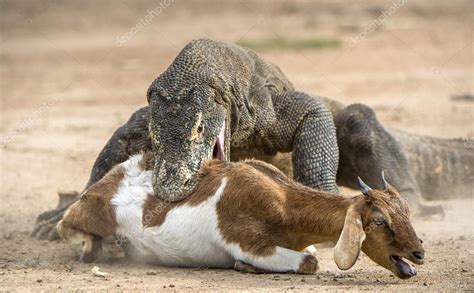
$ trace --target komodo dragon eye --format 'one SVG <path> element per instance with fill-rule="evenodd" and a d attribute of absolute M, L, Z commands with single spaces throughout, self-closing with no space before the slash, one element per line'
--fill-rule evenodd
<path fill-rule="evenodd" d="M 204 122 L 202 118 L 202 113 L 198 113 L 198 117 L 196 122 L 194 126 L 191 131 L 190 138 L 192 141 L 201 142 L 202 142 L 203 136 L 202 138 L 202 134 L 204 130 Z"/>

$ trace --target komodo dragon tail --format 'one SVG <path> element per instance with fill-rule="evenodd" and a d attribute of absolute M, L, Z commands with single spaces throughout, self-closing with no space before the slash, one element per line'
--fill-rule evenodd
<path fill-rule="evenodd" d="M 468 139 L 443 139 L 411 134 L 399 130 L 391 129 L 389 131 L 402 146 L 407 156 L 412 172 L 418 183 L 424 198 L 428 200 L 440 200 L 464 197 L 472 197 L 474 192 L 474 145 Z"/>

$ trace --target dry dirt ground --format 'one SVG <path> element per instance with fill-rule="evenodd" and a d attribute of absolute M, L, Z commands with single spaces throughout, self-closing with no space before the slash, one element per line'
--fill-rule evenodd
<path fill-rule="evenodd" d="M 57 189 L 82 189 L 94 159 L 112 132 L 138 108 L 146 104 L 145 93 L 150 82 L 167 67 L 184 44 L 193 38 L 204 37 L 233 41 L 244 38 L 256 40 L 277 35 L 292 38 L 324 37 L 342 40 L 342 47 L 322 50 L 266 50 L 259 52 L 263 57 L 279 65 L 299 89 L 348 103 L 363 102 L 374 108 L 385 125 L 427 135 L 468 138 L 466 146 L 474 149 L 474 102 L 453 100 L 450 96 L 473 92 L 473 20 L 474 2 L 470 1 L 289 1 L 137 1 L 24 1 L 2 0 L 0 4 L 0 59 L 1 137 L 0 250 L 0 290 L 110 289 L 189 290 L 420 290 L 473 290 L 473 194 L 463 195 L 463 199 L 446 202 L 447 215 L 444 220 L 415 220 L 414 225 L 425 244 L 427 260 L 425 265 L 417 267 L 419 275 L 409 280 L 400 280 L 374 264 L 365 256 L 348 272 L 338 271 L 331 258 L 332 248 L 320 248 L 321 273 L 313 276 L 275 274 L 261 275 L 246 275 L 227 270 L 165 268 L 126 263 L 112 244 L 97 263 L 110 276 L 104 279 L 92 276 L 91 266 L 76 262 L 79 250 L 62 242 L 36 241 L 28 237 L 38 213 L 55 206 Z M 379 14 L 386 15 L 381 22 L 373 25 Z M 151 10 L 159 12 L 147 18 Z"/>

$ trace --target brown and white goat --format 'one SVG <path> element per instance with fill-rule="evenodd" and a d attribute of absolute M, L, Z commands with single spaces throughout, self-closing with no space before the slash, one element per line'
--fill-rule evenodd
<path fill-rule="evenodd" d="M 80 200 L 71 206 L 58 226 L 59 233 L 65 239 L 72 240 L 76 239 L 83 243 L 83 261 L 93 261 L 101 247 L 101 239 L 114 234 L 118 242 L 124 242 L 128 255 L 142 260 L 172 266 L 234 268 L 247 271 L 288 272 L 311 274 L 318 270 L 318 262 L 314 255 L 300 251 L 313 244 L 338 241 L 333 254 L 339 268 L 345 270 L 353 266 L 361 250 L 377 263 L 388 269 L 401 278 L 410 278 L 417 273 L 403 258 L 422 265 L 424 257 L 424 249 L 409 221 L 409 208 L 405 199 L 399 195 L 395 189 L 387 184 L 384 191 L 371 189 L 360 181 L 363 194 L 351 198 L 315 190 L 294 182 L 273 166 L 259 161 L 247 161 L 235 163 L 213 160 L 204 164 L 198 174 L 198 186 L 187 198 L 179 202 L 164 202 L 153 195 L 152 180 L 153 156 L 149 153 L 133 155 L 128 161 L 116 166 L 102 179 L 84 192 Z"/>

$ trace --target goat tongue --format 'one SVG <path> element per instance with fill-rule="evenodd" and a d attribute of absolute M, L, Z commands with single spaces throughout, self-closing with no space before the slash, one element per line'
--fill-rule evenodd
<path fill-rule="evenodd" d="M 415 276 L 417 273 L 416 269 L 406 262 L 400 257 L 396 256 L 393 256 L 392 258 L 395 262 L 395 264 L 401 273 L 405 275 L 411 276 Z"/>

